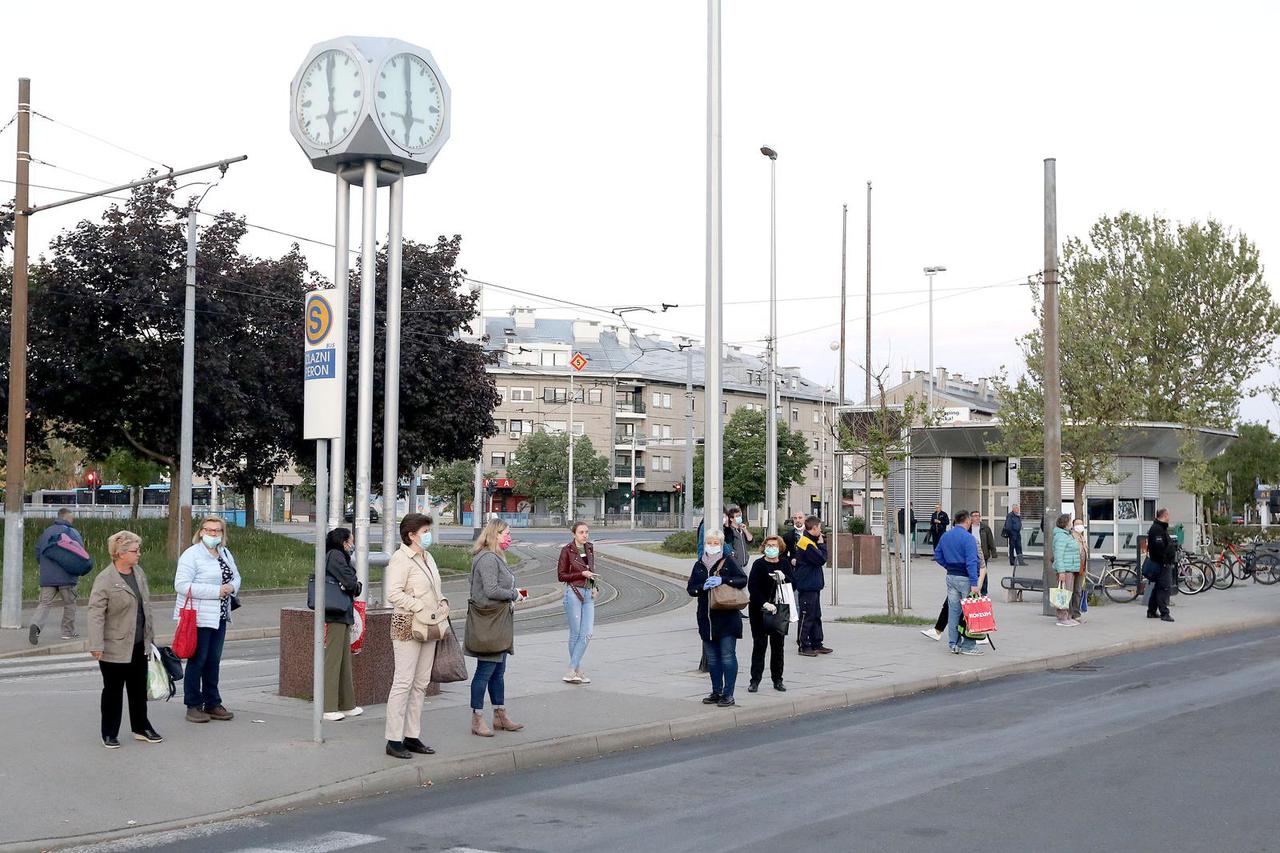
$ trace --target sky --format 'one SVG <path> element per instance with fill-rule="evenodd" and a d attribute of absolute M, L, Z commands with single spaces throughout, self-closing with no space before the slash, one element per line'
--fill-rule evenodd
<path fill-rule="evenodd" d="M 1017 340 L 1034 322 L 1026 279 L 1043 267 L 1043 159 L 1057 160 L 1059 239 L 1083 234 L 1099 216 L 1125 210 L 1188 221 L 1212 216 L 1252 237 L 1266 263 L 1280 251 L 1280 219 L 1268 189 L 1280 183 L 1274 148 L 1280 125 L 1273 57 L 1280 7 L 1262 2 L 884 3 L 724 0 L 722 40 L 725 339 L 759 352 L 768 333 L 769 165 L 759 146 L 777 149 L 779 360 L 821 383 L 836 383 L 843 204 L 848 204 L 848 396 L 861 398 L 867 258 L 867 181 L 872 182 L 871 286 L 873 369 L 928 369 L 928 265 L 948 267 L 935 280 L 933 361 L 970 378 L 1022 369 Z M 245 153 L 204 204 L 243 214 L 253 223 L 326 242 L 333 237 L 333 177 L 312 169 L 288 130 L 289 84 L 312 44 L 346 34 L 395 37 L 430 49 L 452 91 L 452 135 L 428 173 L 406 181 L 406 237 L 428 242 L 440 234 L 462 234 L 462 265 L 472 277 L 519 291 L 486 290 L 486 313 L 533 304 L 542 316 L 602 316 L 556 307 L 555 298 L 597 307 L 648 306 L 659 312 L 627 314 L 639 328 L 704 337 L 706 224 L 706 4 L 700 0 L 484 2 L 249 4 L 63 2 L 12 6 L 0 31 L 0 123 L 11 114 L 19 75 L 32 78 L 33 123 L 33 183 L 89 191 L 138 178 L 157 161 L 180 168 Z M 77 218 L 98 216 L 103 204 L 89 202 L 33 216 L 33 256 Z M 244 247 L 259 255 L 283 255 L 291 239 L 254 229 Z M 1241 416 L 1280 424 L 1280 412 L 1271 401 L 1246 400 Z M 0 179 L 13 179 L 14 127 L 0 133 Z M 332 275 L 332 249 L 303 242 L 313 267 Z M 66 195 L 33 189 L 36 204 Z M 353 9 L 368 12 L 368 23 L 346 23 Z M 385 236 L 385 193 L 377 231 Z"/>

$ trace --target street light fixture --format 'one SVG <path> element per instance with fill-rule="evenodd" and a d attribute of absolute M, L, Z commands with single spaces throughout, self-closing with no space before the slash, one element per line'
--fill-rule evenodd
<path fill-rule="evenodd" d="M 933 345 L 933 286 L 935 274 L 947 271 L 945 266 L 926 266 L 923 271 L 928 278 L 929 285 L 929 389 L 927 407 L 927 413 L 932 417 L 933 407 L 934 387 L 935 383 L 934 376 L 935 371 Z"/>
<path fill-rule="evenodd" d="M 767 512 L 765 521 L 766 532 L 776 530 L 778 521 L 778 465 L 777 450 L 778 436 L 777 413 L 777 385 L 776 374 L 777 352 L 776 247 L 776 169 L 777 151 L 764 145 L 759 151 L 770 160 L 770 257 L 769 340 L 767 374 L 766 484 L 766 500 Z"/>

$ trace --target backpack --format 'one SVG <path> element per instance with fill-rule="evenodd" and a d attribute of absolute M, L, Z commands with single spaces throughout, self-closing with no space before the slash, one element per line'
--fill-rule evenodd
<path fill-rule="evenodd" d="M 88 574 L 94 568 L 93 560 L 81 544 L 67 534 L 62 532 L 56 540 L 51 540 L 40 555 L 52 562 L 70 575 L 78 577 Z"/>

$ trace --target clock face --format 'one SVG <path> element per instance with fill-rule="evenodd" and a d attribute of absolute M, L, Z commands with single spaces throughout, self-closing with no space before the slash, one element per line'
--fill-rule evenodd
<path fill-rule="evenodd" d="M 400 53 L 393 56 L 382 65 L 375 87 L 376 96 L 375 103 L 377 115 L 384 131 L 392 141 L 409 151 L 423 151 L 434 142 L 442 126 L 445 106 L 442 88 L 434 72 L 422 58 L 408 53 Z"/>
<path fill-rule="evenodd" d="M 364 97 L 364 81 L 358 61 L 344 50 L 327 50 L 318 55 L 307 67 L 301 76 L 295 103 L 295 115 L 298 126 L 309 141 L 320 148 L 330 148 L 343 140 L 353 129 L 359 116 Z"/>

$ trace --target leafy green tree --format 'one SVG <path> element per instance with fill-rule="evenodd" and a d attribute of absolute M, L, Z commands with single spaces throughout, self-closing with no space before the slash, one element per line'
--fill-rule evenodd
<path fill-rule="evenodd" d="M 131 509 L 131 518 L 138 518 L 143 489 L 160 478 L 165 470 L 154 461 L 129 450 L 120 448 L 113 451 L 96 465 L 102 476 L 104 482 L 114 482 L 130 487 Z"/>
<path fill-rule="evenodd" d="M 437 464 L 427 471 L 425 478 L 429 492 L 434 495 L 447 497 L 453 508 L 457 521 L 461 522 L 461 502 L 473 493 L 475 464 L 472 460 L 461 459 L 442 464 Z M 489 477 L 496 476 L 496 472 L 488 472 L 483 475 Z"/>
<path fill-rule="evenodd" d="M 1226 450 L 1209 463 L 1209 468 L 1219 486 L 1208 493 L 1214 497 L 1226 499 L 1225 481 L 1230 473 L 1233 486 L 1232 502 L 1228 508 L 1228 512 L 1237 512 L 1253 505 L 1253 493 L 1255 482 L 1274 483 L 1280 478 L 1280 442 L 1265 424 L 1242 423 L 1237 426 L 1238 440 L 1230 444 Z"/>
<path fill-rule="evenodd" d="M 766 472 L 767 428 L 765 413 L 741 406 L 733 412 L 724 427 L 722 448 L 723 460 L 723 492 L 726 503 L 744 507 L 765 502 Z M 802 481 L 812 458 L 805 435 L 780 422 L 778 426 L 778 501 L 794 483 Z M 695 505 L 703 505 L 704 448 L 699 444 L 695 450 L 693 494 Z"/>
<path fill-rule="evenodd" d="M 568 499 L 567 488 L 569 480 L 568 457 L 568 433 L 535 432 L 522 439 L 508 468 L 518 490 L 532 499 L 545 501 L 552 513 L 565 513 Z M 600 496 L 613 485 L 608 458 L 596 452 L 589 437 L 574 437 L 574 471 L 575 495 L 581 497 Z"/>

